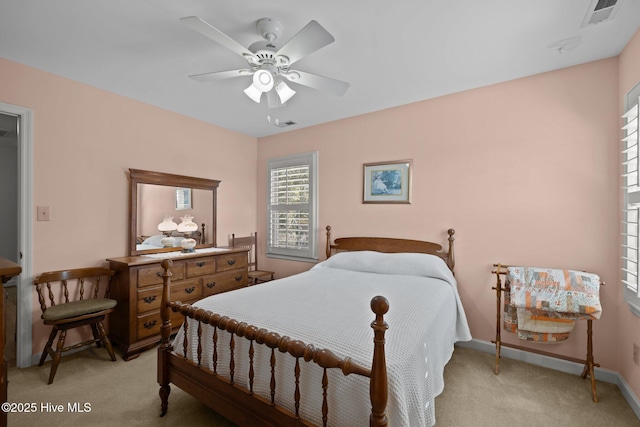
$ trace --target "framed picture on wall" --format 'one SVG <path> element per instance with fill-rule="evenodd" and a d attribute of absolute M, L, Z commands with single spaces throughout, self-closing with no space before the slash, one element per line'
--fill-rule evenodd
<path fill-rule="evenodd" d="M 176 210 L 183 210 L 192 209 L 192 192 L 191 188 L 176 188 Z"/>
<path fill-rule="evenodd" d="M 411 203 L 411 184 L 412 160 L 400 160 L 398 161 L 393 161 L 364 164 L 363 172 L 364 171 L 363 183 L 364 190 L 363 199 L 363 203 Z"/>

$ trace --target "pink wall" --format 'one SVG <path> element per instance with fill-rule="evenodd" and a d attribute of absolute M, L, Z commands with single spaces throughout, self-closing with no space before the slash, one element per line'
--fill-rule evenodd
<path fill-rule="evenodd" d="M 639 341 L 640 321 L 629 313 L 621 299 L 618 270 L 618 148 L 621 96 L 640 79 L 640 36 L 636 35 L 620 58 L 604 60 L 266 138 L 257 140 L 0 58 L 0 101 L 34 110 L 34 206 L 51 205 L 52 222 L 34 222 L 33 265 L 35 274 L 52 269 L 100 264 L 107 258 L 126 254 L 128 167 L 220 179 L 219 197 L 218 244 L 223 245 L 231 232 L 243 234 L 267 227 L 261 207 L 266 204 L 266 162 L 269 157 L 319 150 L 320 180 L 320 243 L 324 247 L 324 224 L 333 226 L 334 237 L 357 235 L 405 237 L 445 242 L 447 228 L 456 228 L 457 277 L 474 338 L 489 341 L 494 337 L 495 304 L 490 269 L 494 262 L 580 269 L 599 273 L 608 284 L 601 292 L 604 314 L 595 325 L 595 355 L 603 368 L 619 371 L 639 396 L 640 370 L 630 361 L 631 343 Z M 413 203 L 409 205 L 362 205 L 362 163 L 413 158 Z M 581 322 L 570 340 L 550 350 L 576 357 L 584 357 L 585 324 Z M 263 267 L 277 270 L 279 278 L 309 269 L 311 264 L 269 259 L 262 256 Z M 34 302 L 34 354 L 42 348 L 45 332 L 40 326 L 38 308 Z M 154 153 L 157 147 L 175 146 L 176 154 L 170 158 Z M 238 167 L 230 159 L 257 164 L 257 171 Z M 511 343 L 518 340 L 503 334 Z"/>
<path fill-rule="evenodd" d="M 623 300 L 623 295 L 621 291 L 618 300 L 620 309 L 617 316 L 619 328 L 617 332 L 618 343 L 616 347 L 619 355 L 618 370 L 635 392 L 636 396 L 640 396 L 640 367 L 634 364 L 632 358 L 633 344 L 640 345 L 640 319 L 632 314 Z M 620 116 L 623 112 L 625 94 L 629 92 L 634 86 L 640 82 L 640 30 L 635 35 L 619 57 L 619 98 L 618 105 Z"/>
<path fill-rule="evenodd" d="M 238 168 L 239 163 L 252 164 L 256 163 L 256 139 L 220 128 L 158 108 L 9 61 L 0 58 L 0 101 L 28 108 L 33 111 L 33 206 L 51 206 L 51 222 L 33 222 L 33 271 L 35 275 L 48 270 L 99 265 L 107 258 L 127 255 L 128 205 L 128 168 L 134 168 L 222 180 L 218 192 L 218 243 L 226 244 L 227 236 L 239 229 L 253 229 L 256 219 L 256 175 L 253 168 Z M 38 302 L 33 300 L 33 354 L 41 353 L 48 331 L 42 327 Z M 158 147 L 175 149 L 171 157 L 158 152 Z"/>
<path fill-rule="evenodd" d="M 618 120 L 617 58 L 613 58 L 399 107 L 262 139 L 258 142 L 258 207 L 266 204 L 266 159 L 294 153 L 319 151 L 320 226 L 331 225 L 334 237 L 363 235 L 422 239 L 445 243 L 447 228 L 456 229 L 456 273 L 473 336 L 485 342 L 495 338 L 495 298 L 491 265 L 496 262 L 588 270 L 599 274 L 609 285 L 602 290 L 603 319 L 595 323 L 595 355 L 603 368 L 616 370 L 619 362 L 617 355 L 618 312 L 620 308 L 618 277 Z M 409 205 L 362 205 L 362 163 L 413 158 L 413 202 Z M 586 351 L 586 322 L 580 322 L 570 340 L 546 350 L 582 358 Z M 263 258 L 262 266 L 284 276 L 308 269 L 309 264 Z M 266 227 L 264 215 L 258 215 L 258 230 Z M 502 337 L 511 342 L 519 342 L 511 334 Z"/>

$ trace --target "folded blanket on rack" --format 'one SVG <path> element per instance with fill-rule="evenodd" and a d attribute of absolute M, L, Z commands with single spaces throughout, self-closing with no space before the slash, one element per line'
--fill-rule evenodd
<path fill-rule="evenodd" d="M 554 317 L 540 310 L 529 309 L 525 308 L 516 308 L 517 313 L 518 329 L 534 332 L 551 333 L 564 333 L 571 332 L 575 325 L 575 320 L 571 319 Z"/>
<path fill-rule="evenodd" d="M 575 319 L 599 319 L 602 311 L 599 299 L 600 279 L 598 275 L 578 271 L 527 267 L 507 267 L 506 285 L 510 292 L 505 292 L 505 329 L 518 333 L 519 338 L 529 340 L 544 342 L 558 342 L 566 339 L 573 328 Z"/>
<path fill-rule="evenodd" d="M 543 343 L 555 343 L 563 341 L 569 338 L 569 333 L 575 324 L 574 320 L 569 320 L 568 324 L 563 323 L 556 324 L 553 320 L 561 320 L 545 317 L 544 326 L 536 325 L 532 325 L 526 309 L 519 309 L 511 305 L 510 300 L 511 293 L 505 290 L 504 294 L 505 302 L 504 307 L 503 326 L 506 331 L 517 334 L 518 339 Z M 521 311 L 524 312 L 524 315 L 518 313 Z M 534 316 L 539 319 L 542 316 Z M 543 320 L 537 320 L 541 323 Z M 544 330 L 549 327 L 548 331 Z"/>

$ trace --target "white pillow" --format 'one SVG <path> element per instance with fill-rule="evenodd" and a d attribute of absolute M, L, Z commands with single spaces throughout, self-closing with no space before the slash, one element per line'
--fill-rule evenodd
<path fill-rule="evenodd" d="M 158 247 L 163 247 L 161 241 L 164 237 L 164 235 L 159 234 L 161 235 L 156 235 L 149 237 L 142 242 L 143 245 L 146 245 Z"/>
<path fill-rule="evenodd" d="M 312 268 L 334 268 L 355 271 L 383 274 L 408 275 L 431 277 L 438 278 L 450 282 L 455 282 L 453 275 L 443 259 L 437 256 L 433 255 L 417 253 L 384 253 L 372 251 L 354 251 L 350 252 L 338 252 L 325 261 L 318 264 Z"/>
<path fill-rule="evenodd" d="M 141 245 L 147 246 L 147 249 L 160 248 L 164 247 L 161 241 L 165 236 L 163 235 L 154 235 L 144 240 Z M 173 247 L 180 247 L 180 242 L 185 238 L 182 236 L 174 236 L 175 243 L 174 243 Z"/>

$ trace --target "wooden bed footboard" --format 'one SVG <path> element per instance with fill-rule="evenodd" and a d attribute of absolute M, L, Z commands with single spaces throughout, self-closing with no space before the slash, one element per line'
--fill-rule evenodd
<path fill-rule="evenodd" d="M 383 316 L 389 309 L 388 301 L 383 296 L 376 296 L 371 301 L 371 307 L 376 319 L 370 324 L 374 332 L 374 351 L 371 369 L 360 366 L 349 358 L 341 359 L 327 349 L 317 349 L 312 345 L 242 322 L 189 305 L 170 301 L 170 268 L 173 262 L 169 259 L 162 261 L 163 275 L 161 343 L 158 349 L 158 364 L 157 379 L 160 386 L 161 417 L 167 412 L 171 383 L 192 395 L 221 415 L 240 426 L 312 426 L 309 422 L 301 419 L 299 414 L 300 398 L 299 375 L 301 362 L 315 363 L 323 369 L 322 383 L 317 389 L 322 392 L 322 415 L 323 425 L 327 425 L 329 409 L 327 402 L 328 378 L 327 369 L 340 369 L 344 375 L 354 374 L 369 378 L 371 409 L 369 426 L 387 426 L 386 408 L 388 395 L 387 371 L 385 357 L 385 333 L 388 328 Z M 227 349 L 230 361 L 228 378 L 219 374 L 216 369 L 217 350 L 223 351 L 222 344 L 213 351 L 213 370 L 204 367 L 201 359 L 202 351 L 201 335 L 203 323 L 228 332 L 231 338 Z M 173 352 L 173 347 L 170 341 L 171 328 L 170 315 L 172 310 L 197 321 L 197 361 L 192 361 Z M 295 393 L 292 399 L 293 412 L 279 406 L 275 402 L 276 379 L 275 370 L 275 349 L 295 358 Z M 271 348 L 271 399 L 253 393 L 254 343 Z M 249 369 L 249 390 L 233 382 L 235 357 L 247 357 Z M 235 337 L 250 341 L 248 355 L 234 355 Z M 186 321 L 182 326 L 185 330 L 184 345 L 185 355 L 188 344 Z"/>

